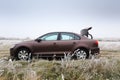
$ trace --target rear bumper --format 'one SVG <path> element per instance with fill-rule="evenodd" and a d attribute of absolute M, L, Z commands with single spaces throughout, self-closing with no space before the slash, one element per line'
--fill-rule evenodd
<path fill-rule="evenodd" d="M 92 48 L 91 50 L 91 54 L 100 54 L 100 48 L 96 47 L 98 48 Z"/>

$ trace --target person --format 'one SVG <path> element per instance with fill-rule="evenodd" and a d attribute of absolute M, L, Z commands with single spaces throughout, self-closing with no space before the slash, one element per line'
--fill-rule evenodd
<path fill-rule="evenodd" d="M 88 37 L 89 33 L 89 30 L 93 29 L 91 28 L 93 27 L 89 27 L 81 30 L 81 35 L 84 36 Z"/>

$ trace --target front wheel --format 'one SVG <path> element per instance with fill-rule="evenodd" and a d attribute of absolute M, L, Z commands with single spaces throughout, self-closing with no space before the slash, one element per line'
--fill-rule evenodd
<path fill-rule="evenodd" d="M 25 48 L 22 48 L 18 50 L 17 53 L 17 57 L 16 55 L 17 59 L 18 60 L 22 60 L 26 61 L 32 58 L 32 56 L 30 50 L 29 50 Z"/>
<path fill-rule="evenodd" d="M 82 59 L 87 59 L 89 56 L 89 52 L 85 49 L 78 49 L 74 51 L 74 54 L 77 60 Z"/>

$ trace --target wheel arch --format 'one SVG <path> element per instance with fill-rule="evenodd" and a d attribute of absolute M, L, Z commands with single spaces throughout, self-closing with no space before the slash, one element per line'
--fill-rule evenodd
<path fill-rule="evenodd" d="M 77 51 L 79 49 L 84 50 L 87 54 L 86 59 L 88 59 L 90 55 L 89 50 L 89 48 L 83 47 L 78 47 L 75 49 L 74 50 L 72 53 L 75 55 L 75 51 Z"/>
<path fill-rule="evenodd" d="M 82 46 L 80 46 L 76 48 L 71 52 L 73 52 L 78 49 L 83 49 L 87 51 L 89 54 L 89 48 Z"/>
<path fill-rule="evenodd" d="M 17 47 L 15 51 L 15 55 L 17 52 L 18 51 L 21 49 L 26 49 L 30 51 L 31 53 L 32 51 L 29 47 L 25 46 L 19 46 L 21 47 Z"/>

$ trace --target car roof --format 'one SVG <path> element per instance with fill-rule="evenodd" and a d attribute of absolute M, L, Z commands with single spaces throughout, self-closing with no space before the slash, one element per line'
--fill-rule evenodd
<path fill-rule="evenodd" d="M 61 32 L 57 31 L 59 32 L 50 32 L 46 34 L 53 33 L 68 33 L 75 34 L 79 36 L 80 36 L 80 34 L 72 32 L 67 32 L 59 31 Z"/>

